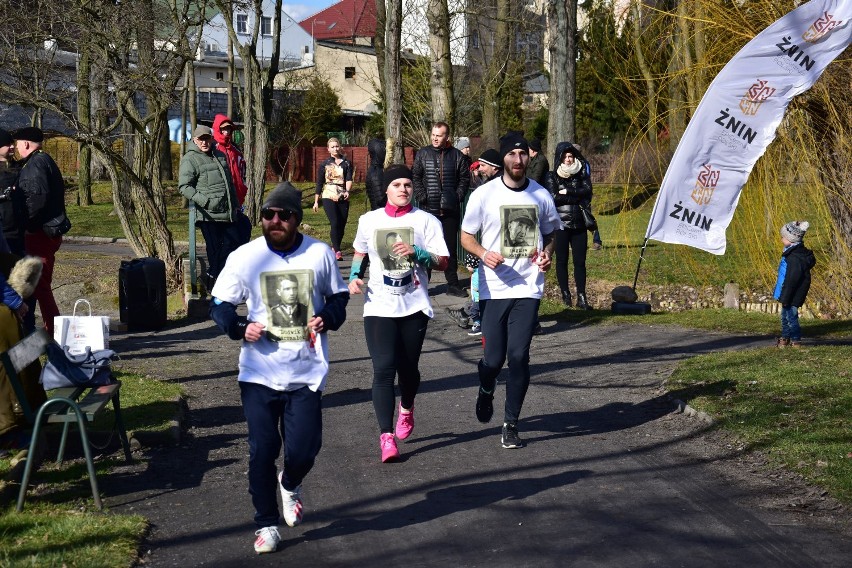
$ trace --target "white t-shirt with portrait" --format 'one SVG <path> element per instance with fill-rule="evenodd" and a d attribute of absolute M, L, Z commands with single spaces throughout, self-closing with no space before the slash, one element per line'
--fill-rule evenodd
<path fill-rule="evenodd" d="M 561 224 L 550 192 L 531 179 L 522 191 L 506 187 L 501 175 L 480 187 L 470 196 L 461 228 L 464 232 L 475 235 L 480 232 L 480 244 L 487 250 L 501 253 L 506 261 L 495 269 L 491 269 L 479 262 L 479 289 L 480 299 L 542 298 L 544 286 L 544 275 L 528 254 L 533 250 L 541 250 L 543 245 L 542 237 L 559 229 Z"/>
<path fill-rule="evenodd" d="M 243 341 L 239 359 L 239 381 L 261 384 L 279 391 L 291 391 L 307 386 L 313 391 L 324 390 L 329 365 L 327 333 L 313 334 L 305 323 L 324 308 L 326 297 L 348 291 L 339 271 L 333 251 L 327 244 L 305 235 L 299 248 L 283 258 L 269 249 L 264 237 L 257 238 L 231 253 L 211 292 L 213 297 L 237 305 L 245 301 L 248 312 L 248 320 L 264 324 L 267 332 L 256 342 Z M 287 324 L 273 325 L 273 315 L 282 303 L 278 293 L 283 279 L 296 280 L 298 291 L 296 313 L 306 309 L 304 316 L 289 319 Z"/>
<path fill-rule="evenodd" d="M 390 217 L 383 208 L 366 213 L 360 217 L 353 247 L 356 252 L 370 256 L 369 278 L 365 294 L 364 316 L 401 317 L 421 311 L 431 318 L 433 313 L 428 293 L 428 276 L 425 268 L 407 258 L 397 258 L 389 250 L 393 243 L 399 241 L 414 245 L 438 256 L 449 256 L 443 236 L 442 225 L 436 217 L 416 207 L 399 217 Z"/>

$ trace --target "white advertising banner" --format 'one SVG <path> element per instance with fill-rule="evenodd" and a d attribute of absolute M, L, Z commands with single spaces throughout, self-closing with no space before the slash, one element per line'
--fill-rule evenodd
<path fill-rule="evenodd" d="M 724 254 L 726 247 L 726 230 L 731 221 L 743 187 L 754 165 L 773 139 L 791 99 L 811 87 L 829 63 L 852 42 L 852 0 L 812 0 L 790 12 L 756 36 L 724 67 L 709 86 L 687 127 L 663 179 L 645 237 L 667 243 L 690 245 L 718 255 Z"/>

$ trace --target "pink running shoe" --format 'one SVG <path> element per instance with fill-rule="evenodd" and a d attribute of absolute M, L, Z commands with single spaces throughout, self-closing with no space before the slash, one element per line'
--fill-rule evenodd
<path fill-rule="evenodd" d="M 403 408 L 400 403 L 396 428 L 396 437 L 401 440 L 408 438 L 412 432 L 414 427 L 414 411 L 413 406 L 407 413 L 403 412 Z"/>
<path fill-rule="evenodd" d="M 399 453 L 393 433 L 383 433 L 380 437 L 380 446 L 382 454 L 382 462 L 384 463 L 398 459 L 400 454 Z"/>

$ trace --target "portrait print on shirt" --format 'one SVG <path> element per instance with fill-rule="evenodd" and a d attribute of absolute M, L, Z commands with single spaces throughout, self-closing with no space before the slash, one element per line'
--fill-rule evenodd
<path fill-rule="evenodd" d="M 413 289 L 414 280 L 413 273 L 413 262 L 406 256 L 397 255 L 393 251 L 393 245 L 398 242 L 413 244 L 413 229 L 409 227 L 398 227 L 400 228 L 381 229 L 374 231 L 375 239 L 374 246 L 382 262 L 382 278 L 385 289 L 393 294 L 403 294 Z"/>
<path fill-rule="evenodd" d="M 501 226 L 501 255 L 507 258 L 520 258 L 529 257 L 536 248 L 538 240 L 538 210 L 535 205 L 513 206 L 503 204 L 500 208 Z"/>
<path fill-rule="evenodd" d="M 325 165 L 325 180 L 322 197 L 337 201 L 340 194 L 345 191 L 345 182 L 343 166 L 333 163 Z"/>
<path fill-rule="evenodd" d="M 261 295 L 267 311 L 266 333 L 269 339 L 275 341 L 306 341 L 309 337 L 307 323 L 312 313 L 312 285 L 314 281 L 312 270 L 294 270 L 261 273 Z"/>

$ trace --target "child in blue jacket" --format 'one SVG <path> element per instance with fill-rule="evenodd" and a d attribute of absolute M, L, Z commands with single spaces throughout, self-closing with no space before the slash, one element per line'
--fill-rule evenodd
<path fill-rule="evenodd" d="M 791 221 L 780 228 L 781 240 L 784 246 L 778 270 L 778 277 L 773 296 L 781 303 L 781 335 L 776 343 L 776 347 L 800 347 L 801 333 L 798 316 L 798 309 L 803 305 L 811 284 L 811 277 L 810 273 L 816 262 L 813 252 L 804 245 L 803 238 L 810 225 L 807 221 Z"/>

